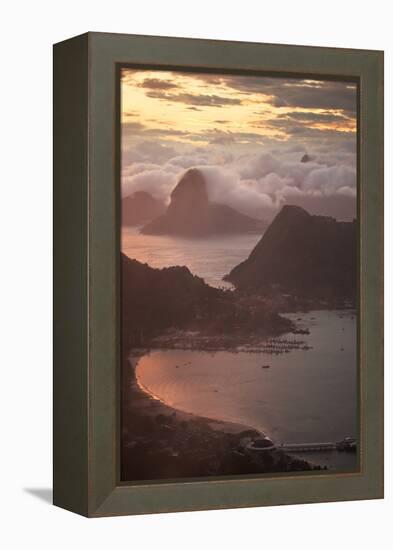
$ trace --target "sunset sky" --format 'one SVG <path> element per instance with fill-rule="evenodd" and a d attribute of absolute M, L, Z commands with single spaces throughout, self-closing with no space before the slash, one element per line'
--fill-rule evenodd
<path fill-rule="evenodd" d="M 142 189 L 167 200 L 182 173 L 191 166 L 199 166 L 205 174 L 212 200 L 224 202 L 256 217 L 271 218 L 284 203 L 300 204 L 312 212 L 332 215 L 340 219 L 350 219 L 355 216 L 356 190 L 356 86 L 352 83 L 267 77 L 187 73 L 123 69 L 121 91 L 122 149 L 122 190 L 123 196 Z M 310 158 L 309 163 L 299 162 L 306 152 Z"/>

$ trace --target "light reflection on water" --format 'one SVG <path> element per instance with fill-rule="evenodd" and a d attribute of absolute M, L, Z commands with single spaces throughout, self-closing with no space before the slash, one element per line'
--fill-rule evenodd
<path fill-rule="evenodd" d="M 268 354 L 169 350 L 156 350 L 142 357 L 137 365 L 137 377 L 145 387 L 166 403 L 181 410 L 203 416 L 239 423 L 257 428 L 273 438 L 278 443 L 293 443 L 338 441 L 346 436 L 357 436 L 356 318 L 353 312 L 333 311 L 316 311 L 287 315 L 294 320 L 301 318 L 297 325 L 310 328 L 310 335 L 296 335 L 314 348 L 308 351 L 294 350 L 287 354 L 275 355 Z M 347 462 L 355 464 L 355 455 L 321 453 L 323 454 L 307 454 L 308 459 Z M 262 364 L 270 364 L 270 369 L 262 369 Z"/>
<path fill-rule="evenodd" d="M 152 267 L 159 268 L 177 265 L 181 266 L 186 265 L 194 275 L 204 278 L 205 282 L 213 286 L 231 288 L 230 284 L 222 281 L 222 277 L 228 273 L 236 265 L 247 258 L 249 254 L 260 239 L 261 235 L 251 234 L 216 236 L 212 236 L 207 239 L 189 239 L 167 236 L 161 236 L 141 235 L 138 228 L 125 226 L 122 230 L 122 251 L 129 257 L 148 264 Z"/>

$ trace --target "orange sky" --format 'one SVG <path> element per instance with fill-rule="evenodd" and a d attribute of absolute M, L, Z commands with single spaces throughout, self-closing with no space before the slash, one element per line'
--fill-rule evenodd
<path fill-rule="evenodd" d="M 287 90 L 292 93 L 297 90 L 307 92 L 313 91 L 316 97 L 325 91 L 326 83 L 308 80 L 276 79 L 277 85 L 272 87 L 272 79 L 259 78 L 259 88 L 257 77 L 233 77 L 164 71 L 137 71 L 130 69 L 122 69 L 122 96 L 121 121 L 139 131 L 148 133 L 161 132 L 169 141 L 186 143 L 197 141 L 202 145 L 209 143 L 214 135 L 231 138 L 231 134 L 236 134 L 240 142 L 246 142 L 252 138 L 246 134 L 252 134 L 253 141 L 267 137 L 287 141 L 291 136 L 287 131 L 288 124 L 294 124 L 323 132 L 352 133 L 356 132 L 356 120 L 353 112 L 348 112 L 335 102 L 329 109 L 329 104 L 315 107 L 296 105 L 296 96 L 291 104 L 277 106 L 276 95 Z M 327 83 L 337 93 L 354 90 L 354 84 L 338 83 Z M 247 81 L 251 81 L 251 85 L 247 88 Z M 267 79 L 269 86 L 263 85 Z M 237 87 L 236 78 L 241 84 Z"/>

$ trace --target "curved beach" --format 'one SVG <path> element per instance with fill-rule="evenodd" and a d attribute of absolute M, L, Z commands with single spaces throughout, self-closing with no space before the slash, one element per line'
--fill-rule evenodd
<path fill-rule="evenodd" d="M 134 354 L 122 362 L 122 443 L 121 463 L 122 479 L 145 480 L 203 477 L 227 475 L 266 474 L 275 472 L 320 470 L 319 466 L 313 466 L 306 461 L 291 457 L 279 451 L 256 457 L 243 452 L 244 440 L 262 435 L 256 430 L 239 424 L 198 416 L 172 408 L 150 393 L 138 383 L 135 374 L 135 368 L 140 355 Z"/>
<path fill-rule="evenodd" d="M 348 436 L 356 435 L 356 386 L 353 382 L 356 378 L 356 360 L 353 343 L 355 336 L 356 323 L 351 311 L 312 311 L 305 313 L 290 314 L 297 324 L 296 334 L 284 334 L 280 338 L 270 339 L 256 349 L 241 347 L 215 350 L 197 349 L 177 340 L 176 347 L 152 349 L 140 358 L 136 371 L 139 383 L 150 393 L 173 408 L 200 416 L 216 419 L 249 427 L 265 434 L 279 444 L 295 444 L 319 441 L 339 441 Z"/>

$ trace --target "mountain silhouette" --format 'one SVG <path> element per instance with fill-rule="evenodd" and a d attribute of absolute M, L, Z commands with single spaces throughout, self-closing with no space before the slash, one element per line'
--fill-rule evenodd
<path fill-rule="evenodd" d="M 241 290 L 257 290 L 266 292 L 277 290 L 290 294 L 330 299 L 356 299 L 357 250 L 356 240 L 357 230 L 357 222 L 337 222 L 334 218 L 310 215 L 306 210 L 297 206 L 287 205 L 279 212 L 247 259 L 235 267 L 225 278 Z"/>
<path fill-rule="evenodd" d="M 121 207 L 122 225 L 129 226 L 141 225 L 162 214 L 165 210 L 165 203 L 153 197 L 150 193 L 143 191 L 137 191 L 130 195 L 125 197 L 122 200 Z"/>
<path fill-rule="evenodd" d="M 238 233 L 249 233 L 262 231 L 265 226 L 264 222 L 257 220 L 245 215 L 226 205 L 210 202 L 205 179 L 201 171 L 195 167 L 186 171 L 172 192 L 169 205 L 165 213 L 147 224 L 140 231 L 145 234 L 170 235 L 176 235 L 190 237 L 201 237 L 213 234 Z"/>

